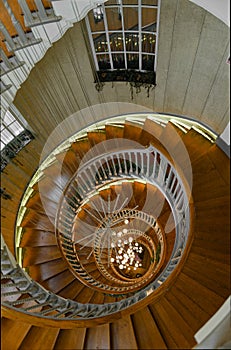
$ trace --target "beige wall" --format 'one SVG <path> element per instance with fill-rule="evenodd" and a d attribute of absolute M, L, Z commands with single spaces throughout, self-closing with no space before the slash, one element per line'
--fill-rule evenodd
<path fill-rule="evenodd" d="M 162 0 L 161 5 L 159 45 L 157 68 L 157 85 L 148 98 L 145 89 L 138 95 L 134 94 L 134 100 L 132 101 L 129 86 L 123 83 L 106 84 L 102 92 L 98 93 L 95 88 L 92 64 L 89 59 L 90 49 L 86 44 L 87 36 L 82 22 L 76 24 L 57 42 L 49 49 L 45 56 L 32 71 L 29 77 L 18 92 L 14 102 L 36 132 L 42 144 L 57 125 L 69 116 L 85 107 L 105 102 L 133 102 L 157 112 L 174 113 L 194 118 L 207 124 L 219 134 L 223 131 L 229 121 L 229 65 L 225 64 L 229 53 L 229 30 L 225 24 L 203 9 L 186 0 Z M 101 118 L 100 114 L 94 116 L 95 120 Z M 86 122 L 82 117 L 81 126 Z M 75 128 L 79 127 L 79 120 Z"/>

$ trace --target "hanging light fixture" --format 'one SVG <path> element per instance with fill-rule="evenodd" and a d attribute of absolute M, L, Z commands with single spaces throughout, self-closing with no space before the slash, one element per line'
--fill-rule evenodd
<path fill-rule="evenodd" d="M 97 7 L 94 9 L 93 10 L 94 19 L 95 23 L 98 23 L 103 20 L 103 8 L 101 4 L 97 4 Z"/>
<path fill-rule="evenodd" d="M 142 261 L 139 255 L 143 252 L 143 248 L 138 242 L 134 241 L 133 237 L 131 236 L 130 236 L 123 239 L 119 239 L 115 242 L 111 242 L 111 247 L 114 251 L 115 257 L 111 257 L 111 261 L 112 263 L 116 262 L 118 264 L 118 268 L 121 270 L 127 270 L 125 269 L 131 270 L 131 267 L 133 270 L 137 270 L 137 268 L 142 267 Z M 122 236 L 122 232 L 118 232 L 116 237 L 120 237 Z M 123 229 L 123 233 L 125 234 L 127 233 L 127 229 Z"/>

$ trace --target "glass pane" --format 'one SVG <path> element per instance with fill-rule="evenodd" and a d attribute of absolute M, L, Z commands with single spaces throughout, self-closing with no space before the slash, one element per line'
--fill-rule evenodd
<path fill-rule="evenodd" d="M 123 1 L 123 5 L 138 5 L 138 0 L 123 0 L 122 3 Z"/>
<path fill-rule="evenodd" d="M 129 51 L 139 51 L 139 35 L 137 34 L 132 34 L 126 33 L 126 37 L 125 35 L 126 41 L 126 50 Z"/>
<path fill-rule="evenodd" d="M 123 7 L 124 25 L 124 29 L 127 30 L 138 30 L 138 7 Z"/>
<path fill-rule="evenodd" d="M 159 5 L 158 4 L 158 0 L 142 0 L 142 5 L 155 6 Z"/>
<path fill-rule="evenodd" d="M 156 56 L 150 55 L 142 55 L 142 70 L 153 71 L 154 69 L 154 57 Z"/>
<path fill-rule="evenodd" d="M 104 55 L 100 54 L 102 55 L 97 55 L 97 58 L 100 71 L 101 70 L 111 69 L 110 58 L 109 60 L 109 55 L 104 54 L 106 55 Z"/>
<path fill-rule="evenodd" d="M 110 43 L 111 51 L 124 51 L 123 40 L 123 36 L 122 32 L 118 32 L 120 33 L 116 33 L 110 34 Z"/>
<path fill-rule="evenodd" d="M 106 8 L 106 12 L 108 28 L 109 31 L 113 31 L 122 30 L 122 24 L 120 12 L 120 8 L 118 7 L 113 7 L 111 8 Z"/>
<path fill-rule="evenodd" d="M 18 121 L 16 121 L 10 125 L 9 128 L 11 132 L 12 130 L 12 133 L 16 136 L 21 133 L 24 129 L 20 124 Z"/>
<path fill-rule="evenodd" d="M 0 146 L 2 151 L 3 149 L 5 146 L 6 145 L 2 142 L 0 142 Z"/>
<path fill-rule="evenodd" d="M 157 9 L 143 8 L 142 9 L 142 30 L 145 31 L 156 31 L 157 15 Z"/>
<path fill-rule="evenodd" d="M 153 53 L 155 53 L 155 44 L 156 38 L 155 34 L 142 34 L 142 52 Z"/>
<path fill-rule="evenodd" d="M 103 20 L 99 21 L 96 21 L 94 17 L 93 11 L 92 11 L 90 12 L 89 12 L 88 16 L 90 24 L 91 30 L 93 32 L 105 31 L 104 22 Z"/>
<path fill-rule="evenodd" d="M 15 120 L 15 117 L 8 111 L 7 111 L 4 117 L 4 124 L 7 126 Z"/>
<path fill-rule="evenodd" d="M 107 43 L 106 34 L 92 34 L 96 53 L 99 52 L 106 52 L 108 51 L 108 47 Z"/>
<path fill-rule="evenodd" d="M 128 69 L 139 69 L 139 55 L 137 54 L 127 54 L 127 65 Z"/>
<path fill-rule="evenodd" d="M 4 129 L 1 133 L 1 137 L 2 141 L 6 144 L 10 142 L 14 137 L 7 129 Z"/>
<path fill-rule="evenodd" d="M 120 53 L 121 54 L 112 54 L 113 64 L 114 68 L 117 69 L 124 69 L 125 67 L 125 65 L 124 54 Z"/>
<path fill-rule="evenodd" d="M 111 0 L 107 1 L 105 4 L 104 3 L 105 7 L 112 5 L 117 5 L 118 7 L 118 2 L 120 1 L 117 0 Z"/>

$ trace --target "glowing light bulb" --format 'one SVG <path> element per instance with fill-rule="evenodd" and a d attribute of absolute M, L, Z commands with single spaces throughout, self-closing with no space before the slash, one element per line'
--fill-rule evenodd
<path fill-rule="evenodd" d="M 126 229 L 124 229 L 122 230 L 125 235 L 128 231 L 127 229 Z"/>
<path fill-rule="evenodd" d="M 126 218 L 124 221 L 125 224 L 128 224 L 129 222 L 128 218 L 127 220 Z"/>
<path fill-rule="evenodd" d="M 113 258 L 111 258 L 111 262 L 114 262 L 116 260 Z"/>
<path fill-rule="evenodd" d="M 121 263 L 119 266 L 119 269 L 123 269 L 124 267 Z"/>

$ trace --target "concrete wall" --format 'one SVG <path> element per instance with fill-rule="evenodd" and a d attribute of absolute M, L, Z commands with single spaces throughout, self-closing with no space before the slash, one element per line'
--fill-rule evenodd
<path fill-rule="evenodd" d="M 148 98 L 145 89 L 138 95 L 134 94 L 134 100 L 132 101 L 129 86 L 123 83 L 106 84 L 102 92 L 98 93 L 95 88 L 90 49 L 87 44 L 87 35 L 84 30 L 84 23 L 82 22 L 76 24 L 57 42 L 49 49 L 45 56 L 33 69 L 29 77 L 18 92 L 15 99 L 15 104 L 35 130 L 42 143 L 58 124 L 77 111 L 90 106 L 107 102 L 132 102 L 156 112 L 173 113 L 192 117 L 203 122 L 220 134 L 225 128 L 229 119 L 229 67 L 226 63 L 229 51 L 229 29 L 224 23 L 200 7 L 187 0 L 161 0 L 159 44 L 157 68 L 157 85 Z M 76 129 L 86 124 L 81 115 L 76 122 Z M 94 120 L 101 119 L 101 114 L 98 110 L 97 115 L 93 115 Z M 133 113 L 133 108 L 129 111 Z"/>

